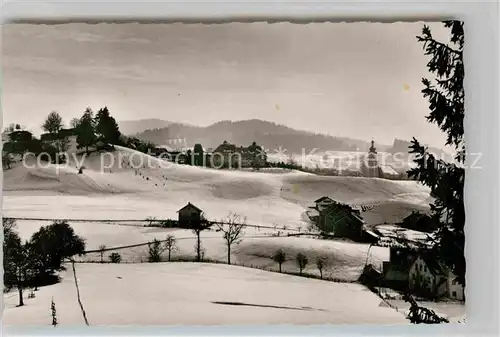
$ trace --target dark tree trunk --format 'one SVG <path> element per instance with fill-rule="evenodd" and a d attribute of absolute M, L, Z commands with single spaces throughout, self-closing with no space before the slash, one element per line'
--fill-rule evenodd
<path fill-rule="evenodd" d="M 171 251 L 169 248 L 168 255 L 168 260 L 170 263 L 171 259 Z"/>
<path fill-rule="evenodd" d="M 24 306 L 23 294 L 23 290 L 22 286 L 18 286 L 19 300 L 19 305 L 17 306 Z"/>
<path fill-rule="evenodd" d="M 230 250 L 230 245 L 228 245 L 227 255 L 228 261 L 228 265 L 232 264 L 231 263 L 230 254 L 231 253 Z"/>
<path fill-rule="evenodd" d="M 199 230 L 196 232 L 197 236 L 197 262 L 200 262 L 201 260 L 201 247 L 200 240 L 201 242 L 200 237 L 200 232 Z"/>
<path fill-rule="evenodd" d="M 282 266 L 280 262 L 279 267 L 279 271 L 281 274 L 282 270 Z"/>
<path fill-rule="evenodd" d="M 320 268 L 319 272 L 320 270 L 320 279 L 323 279 L 322 271 Z"/>

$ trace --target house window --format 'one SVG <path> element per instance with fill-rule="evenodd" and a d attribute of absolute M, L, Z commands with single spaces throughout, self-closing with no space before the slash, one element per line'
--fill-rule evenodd
<path fill-rule="evenodd" d="M 452 293 L 452 297 L 455 298 L 457 297 L 457 295 L 456 291 L 453 291 Z"/>

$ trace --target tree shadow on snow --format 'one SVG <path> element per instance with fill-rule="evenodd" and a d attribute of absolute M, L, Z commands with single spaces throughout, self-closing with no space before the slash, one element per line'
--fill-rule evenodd
<path fill-rule="evenodd" d="M 240 306 L 263 307 L 266 308 L 285 309 L 290 310 L 313 311 L 326 311 L 328 310 L 321 309 L 317 309 L 309 307 L 299 307 L 281 306 L 269 305 L 253 304 L 238 302 L 237 302 L 214 301 L 210 303 L 217 304 L 225 305 Z"/>

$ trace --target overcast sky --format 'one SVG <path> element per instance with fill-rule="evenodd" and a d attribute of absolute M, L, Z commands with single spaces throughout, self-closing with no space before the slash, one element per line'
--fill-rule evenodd
<path fill-rule="evenodd" d="M 8 25 L 3 27 L 3 110 L 4 126 L 15 121 L 36 130 L 50 111 L 58 111 L 66 121 L 81 115 L 88 105 L 96 110 L 106 105 L 117 120 L 156 118 L 205 126 L 221 120 L 263 119 L 301 129 L 338 136 L 346 136 L 391 144 L 394 138 L 410 139 L 414 136 L 428 145 L 443 146 L 444 138 L 436 126 L 425 122 L 428 106 L 421 93 L 421 78 L 429 75 L 426 68 L 427 58 L 415 37 L 422 31 L 423 23 L 380 24 L 376 23 L 322 23 L 303 25 L 286 23 L 274 24 L 259 23 L 253 24 L 235 24 L 205 25 L 168 24 L 163 25 L 123 24 Z M 442 24 L 430 24 L 434 32 L 443 34 Z"/>

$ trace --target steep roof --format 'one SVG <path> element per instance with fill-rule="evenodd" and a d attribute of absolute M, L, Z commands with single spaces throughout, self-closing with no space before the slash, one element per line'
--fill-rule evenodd
<path fill-rule="evenodd" d="M 334 201 L 332 204 L 330 204 L 320 211 L 321 213 L 325 212 L 327 216 L 335 212 L 337 213 L 341 212 L 353 219 L 361 223 L 361 224 L 365 224 L 363 219 L 360 215 L 359 212 L 348 205 L 344 204 L 338 203 Z"/>
<path fill-rule="evenodd" d="M 399 175 L 397 171 L 395 171 L 393 167 L 389 165 L 381 165 L 379 166 L 383 173 L 383 174 L 396 176 Z"/>
<path fill-rule="evenodd" d="M 327 196 L 324 196 L 314 201 L 314 203 L 318 203 L 324 200 L 328 200 L 333 202 L 334 200 Z"/>
<path fill-rule="evenodd" d="M 182 208 L 176 212 L 179 212 L 187 208 L 193 208 L 201 213 L 202 212 L 203 212 L 202 210 L 189 202 L 186 206 L 182 207 Z"/>
<path fill-rule="evenodd" d="M 420 258 L 424 261 L 430 272 L 434 275 L 446 275 L 447 273 L 447 268 L 434 257 L 430 255 L 428 255 L 420 254 Z"/>

